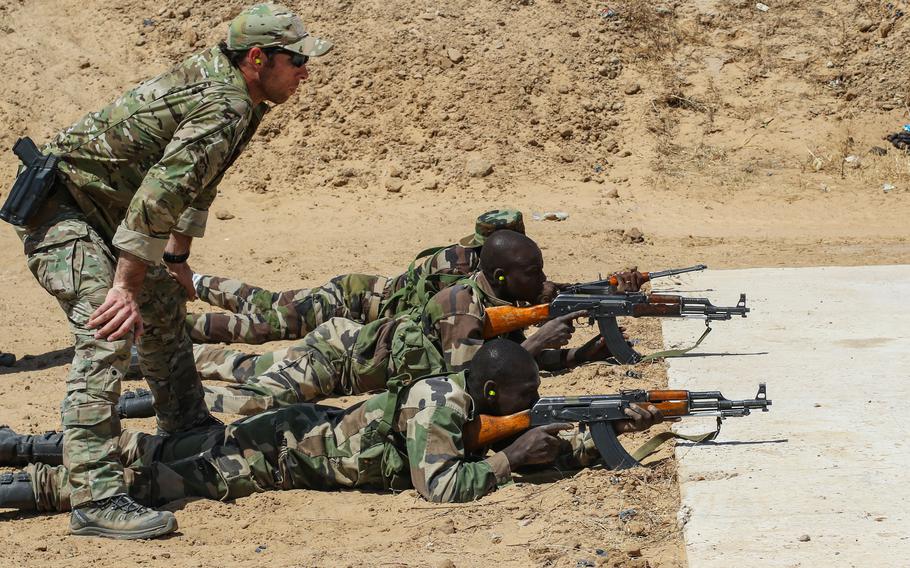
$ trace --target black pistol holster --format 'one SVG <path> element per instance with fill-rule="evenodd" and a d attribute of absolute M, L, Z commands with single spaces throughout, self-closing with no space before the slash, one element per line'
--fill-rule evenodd
<path fill-rule="evenodd" d="M 30 138 L 25 137 L 18 140 L 13 147 L 13 151 L 25 167 L 18 175 L 0 212 L 0 219 L 17 226 L 25 226 L 46 199 L 56 180 L 57 167 L 60 157 L 42 154 Z"/>

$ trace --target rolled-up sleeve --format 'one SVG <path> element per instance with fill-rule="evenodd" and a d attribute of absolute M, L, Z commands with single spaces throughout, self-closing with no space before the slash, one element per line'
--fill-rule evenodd
<path fill-rule="evenodd" d="M 202 210 L 191 207 L 187 207 L 181 215 L 172 231 L 189 237 L 200 238 L 204 236 L 209 210 Z"/>
<path fill-rule="evenodd" d="M 149 171 L 131 201 L 125 217 L 114 236 L 113 245 L 150 263 L 159 263 L 170 233 L 176 231 L 191 236 L 204 231 L 206 210 L 211 198 L 207 195 L 202 199 L 204 206 L 196 203 L 203 193 L 215 193 L 211 186 L 221 175 L 233 152 L 236 134 L 243 129 L 247 121 L 236 109 L 220 100 L 201 103 L 186 116 L 166 148 L 161 159 Z"/>

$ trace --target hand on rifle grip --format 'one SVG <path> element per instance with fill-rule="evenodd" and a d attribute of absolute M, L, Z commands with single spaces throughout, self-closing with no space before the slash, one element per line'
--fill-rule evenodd
<path fill-rule="evenodd" d="M 647 430 L 655 424 L 663 422 L 665 419 L 660 410 L 652 404 L 648 404 L 647 407 L 634 403 L 630 403 L 628 408 L 624 409 L 624 413 L 631 419 L 627 420 L 614 422 L 614 428 L 617 433 L 626 433 Z"/>
<path fill-rule="evenodd" d="M 509 460 L 510 467 L 514 469 L 524 465 L 545 464 L 553 462 L 563 450 L 570 446 L 569 442 L 557 436 L 559 431 L 571 429 L 574 425 L 565 423 L 557 423 L 536 427 L 524 433 L 503 451 Z"/>
<path fill-rule="evenodd" d="M 567 345 L 575 330 L 573 323 L 575 319 L 587 316 L 587 311 L 582 310 L 560 316 L 549 321 L 542 325 L 532 337 L 535 341 L 543 346 L 543 348 L 559 348 Z"/>

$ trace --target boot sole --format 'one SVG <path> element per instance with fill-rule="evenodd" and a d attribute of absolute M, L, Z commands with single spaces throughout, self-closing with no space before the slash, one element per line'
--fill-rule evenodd
<path fill-rule="evenodd" d="M 133 532 L 115 530 L 98 527 L 84 527 L 77 529 L 70 528 L 70 534 L 78 536 L 95 536 L 121 540 L 148 539 L 156 538 L 175 531 L 177 528 L 177 522 L 175 517 L 170 517 L 166 523 L 161 526 Z"/>

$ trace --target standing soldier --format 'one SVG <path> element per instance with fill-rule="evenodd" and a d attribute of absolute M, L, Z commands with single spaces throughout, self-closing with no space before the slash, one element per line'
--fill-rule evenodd
<path fill-rule="evenodd" d="M 287 9 L 273 4 L 256 4 L 231 21 L 225 43 L 192 56 L 165 73 L 135 87 L 98 112 L 91 113 L 61 133 L 34 160 L 58 160 L 51 176 L 27 167 L 19 177 L 0 216 L 18 225 L 29 267 L 40 284 L 61 303 L 75 338 L 75 353 L 62 406 L 62 420 L 65 431 L 63 459 L 72 500 L 71 533 L 127 539 L 156 537 L 177 529 L 174 514 L 145 508 L 129 498 L 118 445 L 121 428 L 114 407 L 120 393 L 120 382 L 129 362 L 131 345 L 137 338 L 141 369 L 155 395 L 159 433 L 167 434 L 213 425 L 214 420 L 206 408 L 185 325 L 185 301 L 195 296 L 187 263 L 192 239 L 203 235 L 207 214 L 222 176 L 250 140 L 271 103 L 279 104 L 289 99 L 307 75 L 307 58 L 327 53 L 332 43 L 309 36 L 299 18 Z M 37 208 L 21 207 L 36 197 Z"/>

